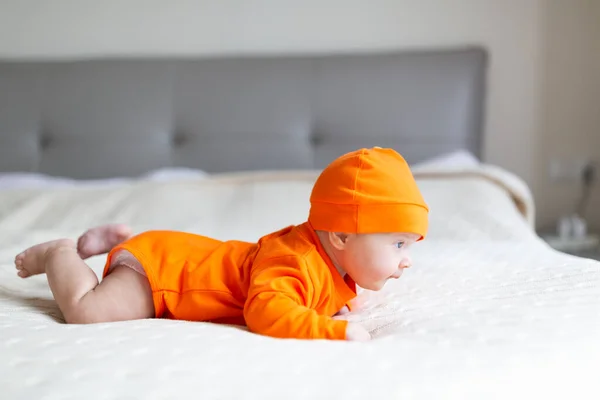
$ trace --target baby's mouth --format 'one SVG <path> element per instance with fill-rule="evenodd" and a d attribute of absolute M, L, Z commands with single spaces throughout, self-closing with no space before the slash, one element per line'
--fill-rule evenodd
<path fill-rule="evenodd" d="M 389 279 L 398 279 L 402 276 L 403 272 L 402 268 L 401 270 L 399 270 L 392 275 L 391 275 Z"/>

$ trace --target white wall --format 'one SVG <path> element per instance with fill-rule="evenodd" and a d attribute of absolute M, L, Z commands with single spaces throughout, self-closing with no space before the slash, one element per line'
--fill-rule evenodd
<path fill-rule="evenodd" d="M 561 12 L 572 4 L 599 3 L 595 0 L 308 0 L 301 1 L 281 0 L 180 0 L 176 1 L 152 0 L 47 0 L 1 0 L 0 5 L 0 57 L 72 57 L 114 55 L 184 55 L 188 54 L 294 52 L 360 49 L 458 46 L 481 43 L 490 51 L 485 153 L 486 160 L 514 171 L 530 183 L 537 198 L 553 192 L 553 185 L 545 181 L 545 154 L 550 154 L 555 142 L 549 142 L 550 149 L 539 150 L 537 144 L 545 142 L 547 126 L 559 124 L 570 126 L 574 117 L 565 111 L 557 114 L 563 102 L 541 101 L 544 94 L 560 92 L 563 87 L 558 85 L 544 91 L 540 83 L 560 78 L 567 70 L 547 68 L 554 61 L 546 53 L 550 46 L 546 36 L 561 39 L 562 27 L 553 27 L 549 20 L 561 18 Z M 566 205 L 566 199 L 554 208 L 542 207 L 541 223 L 548 223 Z M 568 35 L 579 38 L 573 30 L 584 14 L 575 7 Z M 593 125 L 593 116 L 585 114 L 586 124 Z M 561 136 L 557 128 L 552 135 Z"/>
<path fill-rule="evenodd" d="M 597 161 L 600 175 L 600 0 L 548 0 L 543 24 L 544 38 L 544 55 L 541 73 L 542 81 L 540 101 L 541 133 L 536 159 L 538 166 L 536 181 L 540 225 L 550 225 L 560 216 L 573 211 L 581 196 L 581 185 L 577 182 L 558 182 L 550 180 L 548 171 L 551 160 L 575 161 L 588 159 Z M 596 230 L 600 229 L 600 185 L 597 184 L 590 200 L 587 217 Z"/>

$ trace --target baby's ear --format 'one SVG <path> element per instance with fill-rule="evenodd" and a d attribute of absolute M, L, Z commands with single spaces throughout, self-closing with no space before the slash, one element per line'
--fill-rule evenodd
<path fill-rule="evenodd" d="M 339 250 L 343 250 L 346 244 L 347 239 L 348 235 L 344 233 L 336 232 L 328 232 L 328 237 L 331 244 L 335 249 Z"/>

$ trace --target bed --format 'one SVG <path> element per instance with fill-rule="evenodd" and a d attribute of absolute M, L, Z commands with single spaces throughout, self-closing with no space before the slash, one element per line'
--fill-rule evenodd
<path fill-rule="evenodd" d="M 527 185 L 510 171 L 486 163 L 482 153 L 487 55 L 481 47 L 460 49 L 324 55 L 221 57 L 194 59 L 121 59 L 0 62 L 0 398 L 5 399 L 256 399 L 364 399 L 368 397 L 388 399 L 598 398 L 600 391 L 600 263 L 553 251 L 534 233 L 535 203 Z M 346 318 L 362 323 L 375 338 L 369 343 L 281 340 L 254 335 L 242 327 L 163 320 L 147 320 L 83 326 L 65 325 L 43 275 L 21 281 L 16 275 L 12 263 L 15 254 L 31 244 L 59 237 L 75 238 L 88 227 L 107 222 L 127 222 L 137 231 L 160 228 L 184 230 L 224 239 L 254 240 L 264 233 L 306 220 L 310 188 L 320 169 L 338 154 L 363 146 L 392 146 L 406 156 L 431 210 L 429 237 L 413 249 L 414 267 L 379 293 L 360 292 L 360 307 Z M 89 263 L 99 275 L 104 261 L 100 255 Z"/>

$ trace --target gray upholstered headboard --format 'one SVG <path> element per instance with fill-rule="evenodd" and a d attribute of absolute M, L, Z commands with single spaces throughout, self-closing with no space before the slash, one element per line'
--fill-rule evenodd
<path fill-rule="evenodd" d="M 479 48 L 449 50 L 332 55 L 232 57 L 188 59 L 119 59 L 39 62 L 0 61 L 0 172 L 29 171 L 78 178 L 94 178 L 137 175 L 160 167 L 191 167 L 213 172 L 239 170 L 320 168 L 338 155 L 358 147 L 387 146 L 398 149 L 410 163 L 457 149 L 466 149 L 480 156 L 485 93 L 486 51 Z"/>

